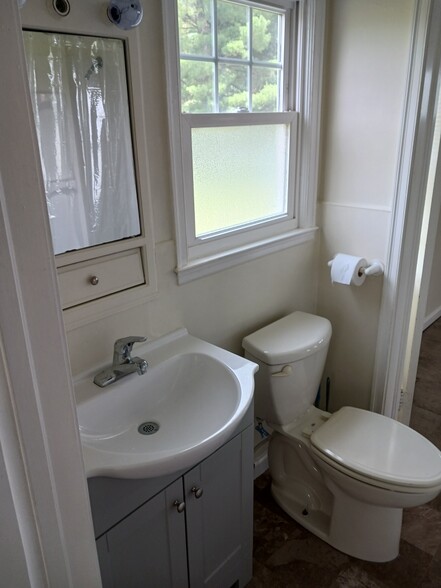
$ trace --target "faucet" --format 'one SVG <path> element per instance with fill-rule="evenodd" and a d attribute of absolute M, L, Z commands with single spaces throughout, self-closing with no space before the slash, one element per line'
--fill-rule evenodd
<path fill-rule="evenodd" d="M 129 336 L 115 341 L 114 346 L 113 362 L 112 366 L 96 374 L 94 378 L 94 383 L 100 387 L 104 387 L 116 381 L 129 374 L 136 372 L 140 375 L 145 374 L 148 366 L 146 360 L 138 357 L 132 357 L 131 354 L 134 343 L 147 341 L 145 337 L 133 336 Z"/>

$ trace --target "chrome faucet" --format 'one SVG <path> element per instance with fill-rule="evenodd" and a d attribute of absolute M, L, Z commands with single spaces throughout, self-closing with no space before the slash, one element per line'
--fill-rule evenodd
<path fill-rule="evenodd" d="M 140 375 L 145 374 L 148 366 L 146 360 L 138 357 L 132 357 L 131 354 L 134 343 L 147 341 L 145 337 L 134 336 L 130 336 L 116 340 L 114 344 L 113 365 L 99 373 L 94 378 L 94 383 L 100 387 L 104 387 L 116 381 L 129 374 L 136 372 Z"/>

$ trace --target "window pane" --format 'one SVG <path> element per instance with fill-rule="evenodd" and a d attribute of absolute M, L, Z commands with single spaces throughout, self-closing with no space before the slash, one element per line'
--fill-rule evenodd
<path fill-rule="evenodd" d="M 249 107 L 248 76 L 248 67 L 240 65 L 219 64 L 218 72 L 219 78 L 219 112 L 228 112 L 247 111 Z"/>
<path fill-rule="evenodd" d="M 252 32 L 253 46 L 253 60 L 257 60 L 267 62 L 280 62 L 282 53 L 281 49 L 282 37 L 281 33 L 282 27 L 282 15 L 272 12 L 264 10 L 253 9 L 253 28 Z"/>
<path fill-rule="evenodd" d="M 200 61 L 196 61 L 181 59 L 180 65 L 181 69 L 181 108 L 182 112 L 193 113 L 205 113 L 214 111 L 214 64 Z"/>
<path fill-rule="evenodd" d="M 287 210 L 287 185 L 290 124 L 273 124 L 250 127 L 196 128 L 192 129 L 195 216 L 195 232 L 197 237 L 285 214 Z"/>
<path fill-rule="evenodd" d="M 178 0 L 179 41 L 181 54 L 197 55 L 202 56 L 213 56 L 213 51 L 212 13 L 211 4 L 211 0 Z"/>
<path fill-rule="evenodd" d="M 254 66 L 252 73 L 252 108 L 253 112 L 273 112 L 279 110 L 279 88 L 280 70 L 264 67 L 258 67 Z"/>
<path fill-rule="evenodd" d="M 243 59 L 248 59 L 249 55 L 248 45 L 249 31 L 248 22 L 249 8 L 239 4 L 234 4 L 230 2 L 218 1 L 217 6 L 218 48 L 219 56 L 224 57 Z"/>
<path fill-rule="evenodd" d="M 275 9 L 261 9 L 231 0 L 178 0 L 178 18 L 181 64 L 181 92 L 182 96 L 181 111 L 189 113 L 252 111 L 261 112 L 276 112 L 284 110 L 281 99 L 283 80 L 283 47 L 284 13 Z M 260 69 L 262 65 L 269 66 L 269 70 Z M 253 68 L 259 68 L 253 73 Z"/>

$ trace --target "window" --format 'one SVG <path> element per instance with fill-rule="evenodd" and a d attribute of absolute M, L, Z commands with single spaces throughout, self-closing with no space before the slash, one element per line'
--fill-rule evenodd
<path fill-rule="evenodd" d="M 324 13 L 322 2 L 281 0 L 265 3 L 242 0 L 164 0 L 167 65 L 178 261 L 177 272 L 180 283 L 307 239 L 313 235 L 317 158 L 318 122 Z"/>

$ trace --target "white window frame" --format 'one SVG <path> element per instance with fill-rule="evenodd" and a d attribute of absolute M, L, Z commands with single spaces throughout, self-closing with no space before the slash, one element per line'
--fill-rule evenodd
<path fill-rule="evenodd" d="M 177 15 L 177 0 L 163 0 L 163 10 L 171 152 L 172 175 L 176 238 L 178 283 L 181 284 L 255 258 L 313 239 L 316 231 L 315 218 L 317 191 L 320 110 L 326 2 L 322 0 L 275 0 L 260 3 L 279 8 L 292 9 L 288 25 L 293 34 L 285 36 L 285 51 L 294 58 L 285 66 L 284 83 L 286 111 L 272 113 L 188 114 L 180 112 L 180 88 Z M 248 226 L 195 239 L 191 142 L 191 128 L 286 123 L 291 124 L 290 165 L 287 214 Z"/>

